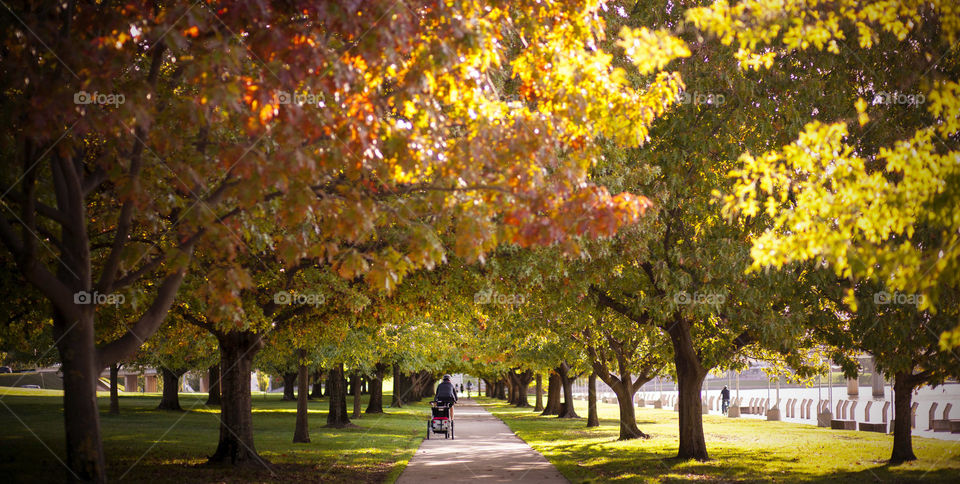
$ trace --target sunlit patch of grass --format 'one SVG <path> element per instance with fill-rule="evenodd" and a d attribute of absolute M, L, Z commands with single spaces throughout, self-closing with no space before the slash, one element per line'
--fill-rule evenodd
<path fill-rule="evenodd" d="M 309 411 L 312 443 L 292 444 L 296 402 L 280 400 L 280 395 L 254 395 L 254 436 L 257 451 L 274 465 L 272 470 L 216 468 L 205 465 L 206 459 L 216 449 L 219 432 L 219 407 L 205 407 L 206 394 L 180 394 L 180 402 L 185 412 L 156 411 L 159 395 L 129 393 L 120 396 L 121 416 L 107 415 L 108 401 L 105 394 L 100 399 L 102 432 L 110 480 L 160 483 L 255 482 L 380 482 L 395 479 L 415 452 L 424 436 L 424 423 L 429 413 L 426 403 L 409 405 L 399 409 L 386 408 L 384 415 L 366 415 L 353 421 L 357 428 L 325 429 L 327 405 L 326 399 L 310 402 Z M 67 472 L 59 461 L 65 458 L 61 391 L 0 388 L 0 397 L 6 407 L 0 405 L 0 474 L 5 482 L 63 482 Z"/>
<path fill-rule="evenodd" d="M 711 460 L 705 462 L 677 460 L 678 415 L 670 410 L 637 408 L 639 428 L 653 437 L 646 440 L 619 441 L 618 410 L 616 405 L 598 403 L 601 427 L 586 429 L 584 419 L 558 419 L 554 417 L 541 417 L 527 409 L 518 409 L 496 400 L 482 399 L 484 405 L 520 436 L 549 460 L 572 482 L 663 482 L 686 481 L 729 482 L 960 482 L 960 442 L 914 437 L 914 449 L 920 461 L 890 467 L 886 462 L 892 446 L 892 436 L 874 433 L 823 429 L 808 425 L 747 419 L 731 419 L 720 416 L 704 416 L 704 431 Z M 576 411 L 582 416 L 587 415 L 586 402 L 577 401 Z"/>

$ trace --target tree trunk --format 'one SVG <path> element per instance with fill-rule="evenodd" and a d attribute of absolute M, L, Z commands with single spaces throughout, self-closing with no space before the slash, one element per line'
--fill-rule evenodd
<path fill-rule="evenodd" d="M 351 376 L 351 386 L 353 390 L 353 413 L 351 418 L 358 419 L 362 417 L 362 386 L 360 372 L 355 371 Z"/>
<path fill-rule="evenodd" d="M 702 422 L 701 399 L 700 393 L 707 370 L 703 367 L 695 350 L 690 332 L 690 323 L 684 320 L 677 320 L 668 330 L 674 350 L 674 357 L 677 374 L 679 421 L 679 442 L 678 459 L 688 459 L 705 460 L 709 459 L 704 438 Z"/>
<path fill-rule="evenodd" d="M 918 460 L 913 452 L 911 431 L 912 415 L 911 404 L 914 386 L 911 373 L 896 373 L 894 383 L 894 413 L 893 448 L 889 464 L 899 464 L 904 462 Z"/>
<path fill-rule="evenodd" d="M 494 398 L 504 400 L 508 399 L 505 392 L 506 388 L 505 380 L 502 378 L 498 380 L 494 386 Z"/>
<path fill-rule="evenodd" d="M 323 369 L 317 369 L 314 374 L 314 381 L 312 391 L 308 398 L 312 398 L 310 399 L 321 398 L 323 395 L 323 390 L 322 386 L 323 376 Z"/>
<path fill-rule="evenodd" d="M 552 415 L 559 415 L 560 409 L 561 386 L 559 374 L 559 370 L 556 370 L 549 373 L 548 380 L 547 401 L 544 409 L 541 415 L 547 416 Z"/>
<path fill-rule="evenodd" d="M 182 411 L 179 401 L 178 395 L 179 389 L 179 378 L 186 370 L 172 370 L 165 367 L 161 367 L 162 381 L 163 386 L 162 393 L 162 397 L 157 409 L 163 410 Z"/>
<path fill-rule="evenodd" d="M 394 364 L 392 369 L 393 377 L 393 387 L 391 403 L 391 408 L 398 408 L 402 407 L 405 390 L 403 379 L 404 378 L 398 364 Z"/>
<path fill-rule="evenodd" d="M 651 379 L 651 367 L 645 370 L 642 377 L 635 379 L 629 368 L 627 355 L 623 353 L 624 348 L 621 342 L 609 338 L 610 349 L 616 354 L 620 374 L 616 376 L 609 372 L 606 361 L 602 358 L 598 358 L 596 350 L 592 346 L 588 348 L 592 361 L 593 373 L 612 389 L 618 399 L 620 432 L 618 440 L 628 440 L 638 438 L 650 438 L 647 434 L 640 431 L 637 425 L 633 398 L 639 386 Z"/>
<path fill-rule="evenodd" d="M 592 371 L 588 378 L 588 416 L 586 426 L 588 427 L 596 427 L 600 426 L 597 408 L 596 373 Z"/>
<path fill-rule="evenodd" d="M 512 370 L 507 373 L 506 379 L 507 403 L 514 406 L 519 405 L 518 392 L 518 384 L 516 380 L 516 375 Z"/>
<path fill-rule="evenodd" d="M 528 390 L 529 384 L 533 377 L 533 374 L 531 370 L 527 370 L 521 373 L 514 373 L 512 379 L 514 382 L 512 389 L 517 394 L 514 398 L 514 405 L 520 408 L 526 408 L 530 407 L 528 396 Z"/>
<path fill-rule="evenodd" d="M 379 363 L 375 365 L 373 377 L 370 379 L 369 390 L 370 397 L 365 413 L 370 414 L 374 414 L 383 413 L 383 380 L 387 367 L 384 363 Z"/>
<path fill-rule="evenodd" d="M 515 387 L 517 394 L 515 401 L 515 406 L 522 408 L 526 408 L 530 407 L 528 396 L 528 386 L 529 382 L 520 377 Z"/>
<path fill-rule="evenodd" d="M 574 401 L 572 393 L 572 379 L 569 374 L 570 369 L 566 362 L 562 362 L 559 368 L 560 372 L 560 381 L 562 385 L 563 395 L 563 402 L 560 407 L 558 418 L 580 418 L 576 412 L 574 406 Z"/>
<path fill-rule="evenodd" d="M 327 394 L 329 407 L 326 427 L 335 428 L 342 428 L 351 424 L 347 413 L 346 402 L 346 383 L 342 364 L 337 364 L 328 370 L 327 389 Z"/>
<path fill-rule="evenodd" d="M 208 368 L 208 377 L 209 381 L 208 398 L 205 405 L 210 406 L 221 406 L 220 373 L 220 363 L 218 362 Z"/>
<path fill-rule="evenodd" d="M 415 401 L 419 401 L 424 398 L 433 399 L 435 395 L 435 388 L 433 384 L 436 380 L 435 376 L 427 370 L 422 370 L 416 374 L 418 378 L 417 391 L 418 398 Z"/>
<path fill-rule="evenodd" d="M 297 372 L 287 372 L 282 374 L 282 378 L 284 385 L 282 400 L 287 401 L 291 401 L 296 400 L 296 396 L 294 390 L 298 374 Z"/>
<path fill-rule="evenodd" d="M 535 391 L 536 394 L 535 399 L 535 405 L 534 412 L 542 412 L 544 409 L 543 397 L 542 378 L 541 374 L 537 373 L 535 378 L 536 382 L 536 386 Z"/>
<path fill-rule="evenodd" d="M 119 415 L 120 411 L 119 405 L 118 384 L 118 376 L 120 365 L 118 364 L 110 365 L 110 402 L 109 415 Z"/>
<path fill-rule="evenodd" d="M 269 463 L 256 452 L 254 444 L 251 405 L 251 375 L 253 358 L 262 346 L 262 340 L 258 334 L 248 331 L 233 331 L 226 333 L 216 332 L 220 348 L 221 362 L 221 422 L 218 446 L 215 452 L 209 459 L 209 463 L 242 466 L 258 465 L 269 468 Z"/>
<path fill-rule="evenodd" d="M 493 389 L 491 384 L 489 380 L 486 379 L 482 379 L 484 383 L 484 393 L 486 397 L 491 398 L 493 395 Z"/>
<path fill-rule="evenodd" d="M 77 481 L 105 483 L 106 479 L 102 441 L 100 431 L 99 412 L 96 396 L 96 388 L 99 371 L 96 354 L 92 350 L 95 346 L 92 308 L 88 314 L 85 308 L 82 320 L 75 322 L 65 320 L 59 312 L 55 310 L 54 319 L 54 335 L 57 339 L 57 345 L 60 356 L 63 379 L 63 395 L 68 474 L 66 479 L 72 482 Z"/>
<path fill-rule="evenodd" d="M 310 443 L 309 431 L 308 408 L 309 379 L 306 363 L 306 350 L 298 349 L 298 388 L 297 415 L 293 443 Z"/>

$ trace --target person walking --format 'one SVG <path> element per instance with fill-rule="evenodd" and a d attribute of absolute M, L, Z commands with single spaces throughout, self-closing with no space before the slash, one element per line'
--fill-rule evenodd
<path fill-rule="evenodd" d="M 466 386 L 468 398 L 470 398 L 470 393 L 472 386 L 472 381 L 469 381 L 468 379 Z"/>
<path fill-rule="evenodd" d="M 721 393 L 722 407 L 722 413 L 727 414 L 730 398 L 730 392 L 726 385 L 724 386 L 720 393 Z"/>

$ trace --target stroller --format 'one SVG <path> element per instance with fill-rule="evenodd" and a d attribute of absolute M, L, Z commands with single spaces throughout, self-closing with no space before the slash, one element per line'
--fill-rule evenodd
<path fill-rule="evenodd" d="M 428 422 L 426 439 L 431 439 L 431 435 L 435 433 L 440 434 L 444 434 L 446 439 L 454 439 L 454 424 L 452 416 L 452 408 L 454 404 L 451 402 L 443 402 L 431 401 L 431 418 Z"/>

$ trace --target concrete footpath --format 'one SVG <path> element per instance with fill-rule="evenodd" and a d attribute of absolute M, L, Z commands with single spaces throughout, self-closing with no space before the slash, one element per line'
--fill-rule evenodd
<path fill-rule="evenodd" d="M 462 482 L 467 481 L 505 483 L 539 483 L 543 484 L 568 483 L 561 473 L 540 454 L 519 438 L 501 421 L 471 400 L 462 399 L 454 410 L 455 440 L 446 440 L 442 434 L 433 434 L 430 440 L 425 440 L 398 479 L 396 484 L 410 484 L 428 482 Z M 425 415 L 423 429 L 425 435 L 427 423 Z"/>

